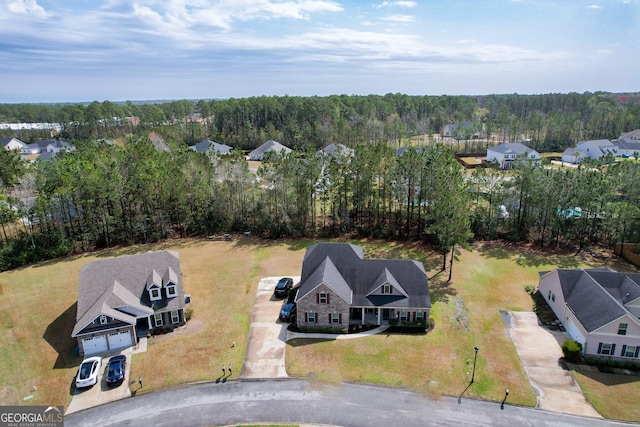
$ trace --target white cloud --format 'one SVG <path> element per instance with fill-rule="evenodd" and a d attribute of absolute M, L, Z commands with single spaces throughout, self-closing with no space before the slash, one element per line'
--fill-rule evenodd
<path fill-rule="evenodd" d="M 381 3 L 374 6 L 377 8 L 390 7 L 396 6 L 394 7 L 411 8 L 417 6 L 417 3 L 413 1 L 385 1 Z"/>
<path fill-rule="evenodd" d="M 38 5 L 37 0 L 13 0 L 6 4 L 6 10 L 12 13 L 23 15 L 28 15 L 33 16 L 39 18 L 45 18 L 49 16 L 49 15 L 42 6 Z"/>
<path fill-rule="evenodd" d="M 593 5 L 586 6 L 587 9 L 601 9 L 602 7 L 598 5 L 593 4 Z"/>
<path fill-rule="evenodd" d="M 402 23 L 415 22 L 415 17 L 410 15 L 395 14 L 380 18 L 382 21 L 397 22 Z"/>

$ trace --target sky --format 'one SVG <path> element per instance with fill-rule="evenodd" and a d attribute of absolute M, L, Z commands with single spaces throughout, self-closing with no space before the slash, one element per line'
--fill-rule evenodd
<path fill-rule="evenodd" d="M 640 0 L 370 0 L 0 0 L 0 103 L 19 103 L 234 98 L 257 96 L 324 96 L 334 94 L 358 95 L 396 93 L 415 95 L 474 95 L 511 93 L 528 94 L 609 91 L 614 92 L 640 92 Z"/>

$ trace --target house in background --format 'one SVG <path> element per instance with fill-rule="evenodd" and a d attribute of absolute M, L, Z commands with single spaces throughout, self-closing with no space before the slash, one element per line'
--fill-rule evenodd
<path fill-rule="evenodd" d="M 21 153 L 23 157 L 32 160 L 34 159 L 33 155 L 37 155 L 36 159 L 48 160 L 62 151 L 71 151 L 75 150 L 75 147 L 67 142 L 59 139 L 49 139 L 47 140 L 37 140 L 30 144 L 28 144 L 21 149 Z"/>
<path fill-rule="evenodd" d="M 539 290 L 572 339 L 582 344 L 584 356 L 601 357 L 610 359 L 639 361 L 640 347 L 640 274 L 617 272 L 607 268 L 597 269 L 559 269 L 548 272 L 541 272 L 539 279 Z"/>
<path fill-rule="evenodd" d="M 394 323 L 424 327 L 428 322 L 431 306 L 426 274 L 422 263 L 411 260 L 373 260 L 364 259 L 362 247 L 344 243 L 319 243 L 308 247 L 303 260 L 301 280 L 295 302 L 297 303 L 297 326 L 303 330 L 328 329 L 347 331 L 350 325 L 382 325 Z"/>
<path fill-rule="evenodd" d="M 217 154 L 224 155 L 228 154 L 234 149 L 227 145 L 215 142 L 208 139 L 205 139 L 194 145 L 189 147 L 190 149 L 199 153 L 203 153 L 213 152 Z"/>
<path fill-rule="evenodd" d="M 0 142 L 1 142 L 3 147 L 7 150 L 16 150 L 21 151 L 26 145 L 25 143 L 16 138 L 10 137 L 12 138 L 0 138 Z"/>
<path fill-rule="evenodd" d="M 637 139 L 629 138 L 623 138 L 616 140 L 611 141 L 617 148 L 617 155 L 624 158 L 633 158 L 640 157 L 640 136 L 638 136 Z"/>
<path fill-rule="evenodd" d="M 330 156 L 335 158 L 340 157 L 351 157 L 355 155 L 355 151 L 351 148 L 339 143 L 332 143 L 320 151 L 324 156 Z"/>
<path fill-rule="evenodd" d="M 518 159 L 526 160 L 536 165 L 540 165 L 540 154 L 535 150 L 528 147 L 521 143 L 515 142 L 511 143 L 503 143 L 487 149 L 487 154 L 486 159 L 487 163 L 493 162 L 497 162 L 502 170 L 511 167 L 512 163 Z"/>
<path fill-rule="evenodd" d="M 591 140 L 578 142 L 576 147 L 566 149 L 562 154 L 562 162 L 569 163 L 579 163 L 585 159 L 589 159 L 598 160 L 608 154 L 610 154 L 615 157 L 618 151 L 618 147 L 606 138 L 601 140 Z"/>
<path fill-rule="evenodd" d="M 472 130 L 473 122 L 469 121 L 465 121 L 460 123 L 452 123 L 445 125 L 442 131 L 442 137 L 449 137 L 464 138 L 464 136 L 467 132 L 471 132 L 470 137 L 475 139 L 476 138 L 481 138 L 486 133 L 484 124 L 481 126 L 481 130 L 476 129 Z"/>
<path fill-rule="evenodd" d="M 124 348 L 135 345 L 140 334 L 170 331 L 186 322 L 184 313 L 185 301 L 179 257 L 175 251 L 161 251 L 94 261 L 87 264 L 81 269 L 79 281 L 76 323 L 71 336 L 77 339 L 80 353 L 86 356 Z"/>
<path fill-rule="evenodd" d="M 254 150 L 250 152 L 248 156 L 249 160 L 258 161 L 262 161 L 267 152 L 276 152 L 284 154 L 292 153 L 292 150 L 276 141 L 272 140 L 269 140 Z"/>

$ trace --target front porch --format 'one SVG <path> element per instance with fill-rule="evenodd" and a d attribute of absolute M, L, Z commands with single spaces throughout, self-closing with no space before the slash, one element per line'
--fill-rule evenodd
<path fill-rule="evenodd" d="M 349 314 L 349 325 L 375 325 L 379 326 L 384 325 L 389 325 L 389 320 L 396 318 L 395 310 L 386 308 L 352 307 Z"/>

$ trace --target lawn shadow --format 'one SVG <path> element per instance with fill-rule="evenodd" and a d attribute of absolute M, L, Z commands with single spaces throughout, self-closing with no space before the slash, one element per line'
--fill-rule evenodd
<path fill-rule="evenodd" d="M 76 318 L 77 308 L 77 302 L 75 302 L 56 318 L 53 322 L 49 324 L 45 330 L 43 337 L 54 349 L 59 354 L 53 366 L 54 369 L 63 369 L 77 366 L 81 360 L 80 356 L 73 353 L 78 342 L 71 337 Z"/>
<path fill-rule="evenodd" d="M 450 297 L 457 295 L 457 290 L 453 286 L 452 282 L 447 282 L 445 275 L 440 275 L 444 272 L 440 272 L 430 278 L 429 279 L 429 292 L 430 298 L 432 303 L 437 302 L 448 302 Z"/>
<path fill-rule="evenodd" d="M 589 370 L 585 369 L 580 369 L 575 365 L 569 365 L 569 368 L 574 371 L 578 372 L 584 376 L 589 378 L 606 386 L 617 386 L 636 382 L 640 381 L 640 375 L 629 375 L 617 373 L 610 373 L 602 372 L 598 369 Z"/>
<path fill-rule="evenodd" d="M 287 340 L 287 345 L 289 345 L 293 347 L 298 347 L 315 344 L 323 342 L 327 342 L 334 341 L 336 340 L 332 338 L 323 339 L 319 338 L 295 338 L 288 341 Z"/>

